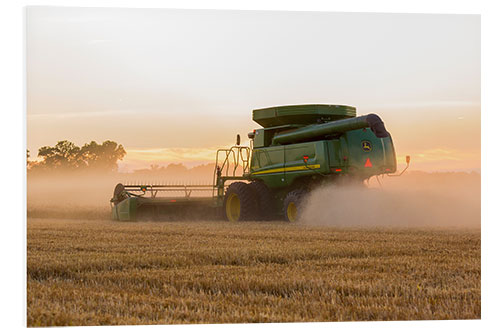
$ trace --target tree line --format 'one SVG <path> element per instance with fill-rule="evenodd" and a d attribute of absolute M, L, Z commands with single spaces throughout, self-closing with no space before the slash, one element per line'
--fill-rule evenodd
<path fill-rule="evenodd" d="M 57 170 L 61 171 L 80 170 L 111 171 L 116 171 L 118 167 L 117 161 L 124 159 L 126 152 L 122 145 L 115 142 L 107 140 L 100 144 L 94 141 L 85 144 L 81 147 L 67 140 L 57 142 L 56 146 L 46 146 L 39 148 L 37 156 L 42 159 L 39 161 L 30 161 L 30 151 L 27 149 L 27 168 L 31 171 L 42 171 Z"/>

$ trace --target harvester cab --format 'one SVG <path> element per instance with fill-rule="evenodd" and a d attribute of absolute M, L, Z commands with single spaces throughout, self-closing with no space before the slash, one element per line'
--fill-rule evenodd
<path fill-rule="evenodd" d="M 151 211 L 156 217 L 162 211 L 169 215 L 177 207 L 203 208 L 231 221 L 272 219 L 282 217 L 289 221 L 297 220 L 303 207 L 304 197 L 314 188 L 324 183 L 341 184 L 348 182 L 360 183 L 373 176 L 395 173 L 397 168 L 395 151 L 392 139 L 383 122 L 377 115 L 372 114 L 356 117 L 356 108 L 351 106 L 314 104 L 282 106 L 253 110 L 253 120 L 263 127 L 249 133 L 250 147 L 240 145 L 241 141 L 238 134 L 235 146 L 217 151 L 212 185 L 117 185 L 111 202 L 114 220 L 137 220 L 140 211 Z M 159 192 L 184 190 L 186 195 L 179 197 L 156 196 Z M 205 196 L 191 196 L 192 192 L 212 193 Z"/>

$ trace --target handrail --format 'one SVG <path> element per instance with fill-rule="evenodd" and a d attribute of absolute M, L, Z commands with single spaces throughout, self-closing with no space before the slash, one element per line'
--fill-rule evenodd
<path fill-rule="evenodd" d="M 242 167 L 243 174 L 249 173 L 250 147 L 246 146 L 241 146 L 237 145 L 229 148 L 230 149 L 224 148 L 218 149 L 216 153 L 216 158 L 213 179 L 214 192 L 213 193 L 214 197 L 217 190 L 219 177 L 223 175 L 226 177 L 234 177 L 239 176 L 236 174 L 239 167 Z M 219 157 L 222 152 L 223 154 L 223 160 L 221 165 L 219 165 Z M 230 161 L 232 158 L 233 165 L 232 172 L 230 172 Z"/>

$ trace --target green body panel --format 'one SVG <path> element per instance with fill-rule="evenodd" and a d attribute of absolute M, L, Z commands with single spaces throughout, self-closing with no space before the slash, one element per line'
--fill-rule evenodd
<path fill-rule="evenodd" d="M 188 210 L 195 208 L 205 207 L 210 209 L 219 206 L 216 199 L 211 196 L 209 197 L 198 197 L 194 198 L 184 197 L 163 197 L 159 198 L 141 197 L 129 197 L 120 202 L 112 207 L 112 219 L 122 221 L 136 221 L 140 212 L 142 212 L 155 209 L 159 211 L 162 210 L 170 210 L 172 211 L 181 209 Z"/>
<path fill-rule="evenodd" d="M 346 106 L 324 105 L 298 105 L 254 110 L 253 117 L 255 121 L 268 127 L 255 131 L 253 152 L 250 165 L 250 179 L 261 180 L 272 190 L 286 192 L 293 188 L 307 186 L 321 178 L 335 181 L 338 177 L 348 175 L 359 180 L 365 179 L 378 174 L 396 172 L 395 152 L 390 135 L 386 130 L 381 119 L 373 114 L 355 117 L 355 108 Z"/>
<path fill-rule="evenodd" d="M 137 210 L 138 206 L 137 204 L 138 198 L 134 197 L 130 197 L 120 202 L 113 207 L 113 219 L 124 221 L 135 221 L 137 217 Z"/>
<path fill-rule="evenodd" d="M 395 152 L 391 137 L 379 138 L 368 128 L 347 131 L 337 138 L 292 144 L 263 147 L 254 150 L 251 161 L 251 179 L 263 181 L 270 189 L 291 188 L 298 179 L 314 177 L 318 178 L 329 176 L 333 178 L 348 174 L 359 179 L 365 179 L 378 174 L 396 172 L 396 165 Z M 363 148 L 367 144 L 371 149 Z M 305 163 L 305 155 L 307 159 Z"/>
<path fill-rule="evenodd" d="M 306 176 L 319 176 L 328 174 L 330 171 L 327 147 L 327 141 L 314 141 L 316 142 L 311 142 L 295 144 L 284 146 L 285 152 L 285 182 L 286 186 L 292 185 L 298 178 Z M 307 156 L 307 163 L 304 162 L 304 156 Z"/>
<path fill-rule="evenodd" d="M 330 168 L 341 168 L 345 166 L 346 162 L 343 158 L 344 155 L 345 157 L 345 149 L 342 149 L 342 144 L 340 140 L 341 139 L 331 139 L 333 140 L 328 140 L 326 143 L 327 152 L 329 159 L 329 164 Z"/>
<path fill-rule="evenodd" d="M 257 148 L 267 146 L 269 146 L 269 144 L 266 144 L 265 140 L 265 136 L 266 132 L 265 129 L 257 129 L 256 131 L 255 129 L 255 134 L 253 144 L 254 142 L 254 149 Z"/>
<path fill-rule="evenodd" d="M 255 149 L 253 151 L 250 166 L 250 172 L 259 179 L 263 181 L 269 188 L 273 189 L 282 187 L 284 184 L 284 168 L 285 158 L 284 147 L 278 146 L 276 147 L 270 147 Z"/>
<path fill-rule="evenodd" d="M 269 147 L 257 149 L 254 149 L 252 155 L 252 160 L 250 168 L 250 172 L 256 172 L 265 173 L 269 170 L 273 170 L 277 168 L 282 168 L 285 161 L 284 146 L 278 146 L 276 147 Z"/>
<path fill-rule="evenodd" d="M 345 148 L 342 150 L 346 153 L 348 172 L 351 174 L 360 176 L 361 178 L 365 178 L 384 173 L 391 173 L 396 171 L 396 165 L 395 152 L 391 137 L 381 138 L 376 137 L 370 129 L 346 132 L 342 137 L 342 141 Z M 363 142 L 368 142 L 372 148 L 368 151 L 363 150 Z M 372 167 L 366 166 L 368 158 Z"/>

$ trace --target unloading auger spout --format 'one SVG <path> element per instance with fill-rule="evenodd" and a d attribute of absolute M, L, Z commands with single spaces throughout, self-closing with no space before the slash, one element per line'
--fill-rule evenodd
<path fill-rule="evenodd" d="M 275 135 L 272 142 L 274 144 L 286 144 L 302 142 L 327 135 L 341 134 L 349 131 L 366 128 L 370 128 L 378 138 L 384 138 L 389 136 L 384 124 L 380 117 L 375 114 L 368 114 L 368 115 L 352 118 L 326 122 L 324 123 L 311 125 L 284 133 Z"/>

